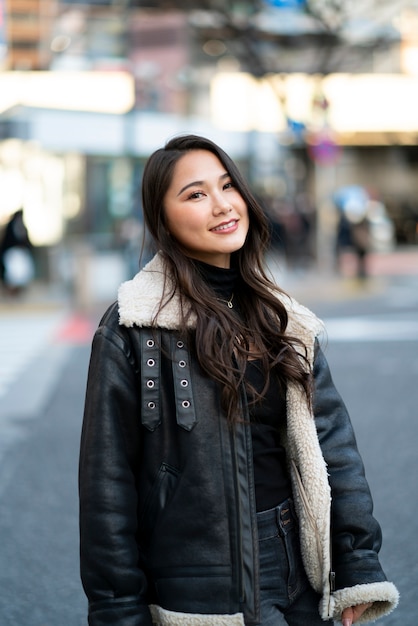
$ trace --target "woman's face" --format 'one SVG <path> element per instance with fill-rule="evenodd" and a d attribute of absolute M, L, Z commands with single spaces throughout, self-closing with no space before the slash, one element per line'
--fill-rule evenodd
<path fill-rule="evenodd" d="M 243 247 L 249 228 L 249 219 L 247 205 L 234 185 L 226 169 L 214 154 L 205 150 L 192 150 L 181 157 L 175 166 L 172 180 L 164 198 L 164 208 L 168 230 L 182 247 L 186 255 L 198 260 L 220 267 L 226 268 L 230 266 L 230 254 Z"/>

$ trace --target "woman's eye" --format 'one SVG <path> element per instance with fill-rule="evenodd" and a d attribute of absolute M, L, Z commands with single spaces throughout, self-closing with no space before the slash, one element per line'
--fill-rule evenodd
<path fill-rule="evenodd" d="M 192 192 L 188 197 L 188 199 L 197 199 L 203 196 L 203 192 L 199 191 L 194 191 L 196 192 Z"/>
<path fill-rule="evenodd" d="M 224 185 L 224 189 L 226 189 L 233 188 L 234 186 L 233 182 L 231 181 L 229 182 Z"/>

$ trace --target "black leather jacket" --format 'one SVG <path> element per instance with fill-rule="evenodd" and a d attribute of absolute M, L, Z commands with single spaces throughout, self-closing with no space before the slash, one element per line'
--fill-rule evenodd
<path fill-rule="evenodd" d="M 116 304 L 107 311 L 94 337 L 87 388 L 80 458 L 80 521 L 82 582 L 89 601 L 89 625 L 152 626 L 150 604 L 176 612 L 227 615 L 241 613 L 247 626 L 259 624 L 257 537 L 250 428 L 245 423 L 229 429 L 220 407 L 218 385 L 207 378 L 175 329 L 121 326 Z M 315 530 L 309 531 L 302 546 L 307 572 L 313 585 L 324 595 L 322 616 L 333 615 L 354 602 L 344 600 L 344 588 L 359 585 L 358 603 L 382 599 L 371 618 L 388 611 L 397 603 L 397 590 L 386 579 L 377 557 L 381 540 L 380 528 L 372 515 L 372 502 L 347 412 L 333 385 L 324 355 L 317 344 L 313 371 L 315 382 L 313 433 L 318 440 L 332 492 L 332 565 L 338 591 L 332 594 L 328 580 L 331 570 L 328 485 L 311 496 L 316 507 L 325 511 Z M 304 462 L 293 449 L 303 447 L 292 432 L 292 416 L 288 416 L 288 449 L 295 491 L 313 491 L 304 472 Z M 301 497 L 294 493 L 299 515 L 304 515 Z M 291 400 L 288 411 L 296 411 Z"/>

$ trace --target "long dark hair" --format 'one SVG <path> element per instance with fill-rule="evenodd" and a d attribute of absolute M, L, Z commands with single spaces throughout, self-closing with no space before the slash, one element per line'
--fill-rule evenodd
<path fill-rule="evenodd" d="M 255 354 L 261 361 L 265 377 L 265 386 L 260 395 L 251 389 L 256 400 L 263 396 L 268 387 L 272 371 L 284 390 L 288 382 L 298 383 L 305 392 L 310 403 L 311 381 L 306 355 L 306 349 L 299 339 L 285 335 L 288 319 L 286 307 L 275 295 L 280 290 L 269 278 L 264 268 L 264 256 L 270 240 L 270 233 L 265 215 L 233 160 L 218 146 L 209 139 L 193 135 L 183 135 L 169 140 L 164 147 L 153 153 L 148 160 L 144 170 L 142 184 L 142 200 L 145 223 L 157 249 L 162 253 L 175 286 L 181 296 L 183 304 L 180 328 L 186 328 L 189 315 L 196 314 L 196 333 L 195 350 L 201 367 L 209 376 L 220 384 L 222 406 L 231 422 L 241 419 L 239 410 L 241 401 L 241 390 L 248 358 Z M 193 150 L 205 150 L 214 154 L 224 166 L 237 190 L 247 204 L 250 224 L 248 234 L 243 247 L 231 255 L 231 265 L 238 269 L 240 289 L 235 298 L 242 314 L 239 316 L 218 300 L 213 290 L 202 277 L 193 259 L 185 255 L 180 245 L 168 231 L 164 207 L 164 198 L 172 180 L 175 165 L 184 154 Z M 173 290 L 162 299 L 162 308 L 174 294 Z"/>

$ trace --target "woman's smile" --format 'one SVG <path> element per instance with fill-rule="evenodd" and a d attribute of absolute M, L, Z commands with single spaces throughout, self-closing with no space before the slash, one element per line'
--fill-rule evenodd
<path fill-rule="evenodd" d="M 210 230 L 221 233 L 224 232 L 233 232 L 237 226 L 238 222 L 237 220 L 232 220 L 230 221 L 222 224 Z"/>

